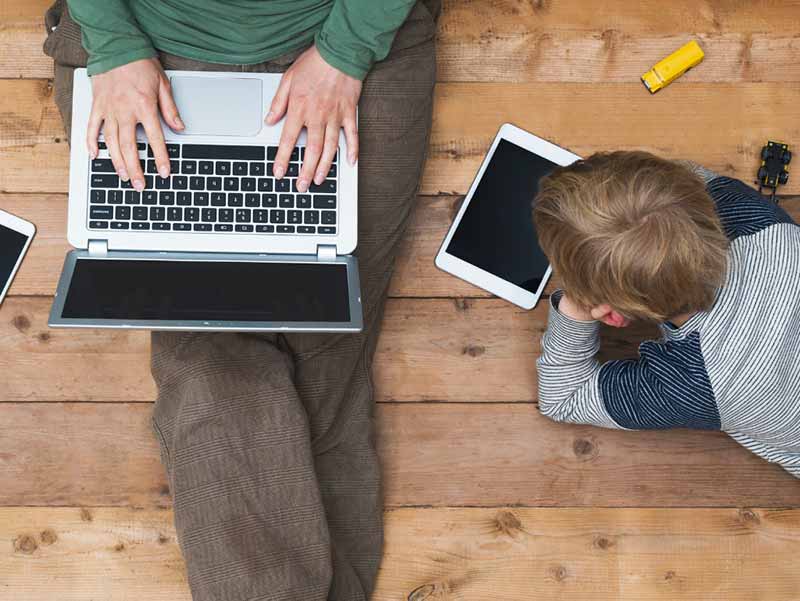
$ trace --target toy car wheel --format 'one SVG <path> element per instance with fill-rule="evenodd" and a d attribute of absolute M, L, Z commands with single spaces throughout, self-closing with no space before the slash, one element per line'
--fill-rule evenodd
<path fill-rule="evenodd" d="M 768 173 L 766 167 L 760 167 L 757 174 L 758 181 L 762 181 L 767 177 Z"/>
<path fill-rule="evenodd" d="M 771 153 L 771 150 L 769 146 L 766 146 L 762 148 L 761 154 L 761 158 L 762 160 L 766 160 L 770 157 Z"/>
<path fill-rule="evenodd" d="M 784 164 L 788 164 L 790 163 L 792 158 L 792 154 L 790 150 L 785 150 L 781 158 L 783 163 Z"/>
<path fill-rule="evenodd" d="M 778 179 L 779 183 L 783 185 L 787 183 L 788 181 L 788 175 L 790 175 L 786 172 L 783 172 L 779 174 L 779 178 Z"/>

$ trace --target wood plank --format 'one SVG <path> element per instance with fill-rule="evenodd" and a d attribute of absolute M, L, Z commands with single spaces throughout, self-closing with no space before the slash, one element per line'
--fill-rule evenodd
<path fill-rule="evenodd" d="M 778 467 L 768 464 L 720 433 L 677 430 L 666 432 L 630 432 L 554 423 L 540 415 L 532 404 L 380 404 L 377 409 L 378 446 L 383 466 L 385 502 L 387 506 L 645 506 L 754 506 L 784 507 L 800 505 L 800 482 Z M 149 423 L 152 406 L 148 403 L 5 403 L 0 414 L 0 506 L 86 505 L 163 507 L 172 502 Z"/>
<path fill-rule="evenodd" d="M 386 543 L 374 601 L 428 601 L 494 599 L 525 601 L 537 599 L 672 601 L 677 598 L 729 601 L 794 598 L 800 582 L 796 561 L 800 543 L 800 509 L 537 509 L 499 508 L 495 509 L 405 509 L 386 512 Z M 16 598 L 35 601 L 63 601 L 146 599 L 150 601 L 190 600 L 170 511 L 99 508 L 0 508 L 0 538 L 11 542 L 0 550 L 0 580 Z"/>
<path fill-rule="evenodd" d="M 376 355 L 374 373 L 377 398 L 382 401 L 444 400 L 449 401 L 528 401 L 536 397 L 535 361 L 538 355 L 538 343 L 546 325 L 547 308 L 543 302 L 533 311 L 525 311 L 498 300 L 455 300 L 393 299 L 388 304 Z M 0 309 L 0 343 L 6 351 L 0 355 L 0 372 L 7 375 L 0 380 L 0 399 L 7 401 L 151 401 L 155 394 L 154 385 L 149 375 L 149 333 L 122 330 L 50 329 L 46 325 L 51 302 L 48 297 L 8 297 Z M 652 330 L 638 326 L 623 331 L 608 328 L 605 333 L 603 358 L 635 356 L 638 342 Z M 40 377 L 44 369 L 48 377 Z"/>
<path fill-rule="evenodd" d="M 434 258 L 455 214 L 460 206 L 463 196 L 443 196 L 420 197 L 398 258 L 390 290 L 390 297 L 490 297 L 489 293 L 437 269 L 434 265 Z M 37 194 L 0 194 L 0 207 L 36 223 L 37 235 L 10 291 L 12 295 L 52 295 L 55 291 L 64 256 L 70 248 L 66 240 L 66 196 Z M 800 223 L 800 197 L 781 197 L 781 204 L 796 221 Z M 548 285 L 545 292 L 549 293 L 560 285 L 556 276 Z"/>
<path fill-rule="evenodd" d="M 422 194 L 465 193 L 499 125 L 507 120 L 584 155 L 601 150 L 641 148 L 667 157 L 692 159 L 719 172 L 751 182 L 758 167 L 760 148 L 769 139 L 800 140 L 800 120 L 796 119 L 800 93 L 800 83 L 707 84 L 701 83 L 675 85 L 652 97 L 638 84 L 568 84 L 536 83 L 454 84 L 437 85 L 436 106 L 429 158 L 421 186 Z M 42 80 L 0 80 L 0 177 L 0 192 L 66 192 L 68 177 L 68 152 L 59 115 L 52 101 L 52 87 Z M 781 189 L 784 194 L 800 194 L 800 179 L 794 177 Z"/>

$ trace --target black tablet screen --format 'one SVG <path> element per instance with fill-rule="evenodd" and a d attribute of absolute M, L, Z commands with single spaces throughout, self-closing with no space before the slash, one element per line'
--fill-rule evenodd
<path fill-rule="evenodd" d="M 548 266 L 548 260 L 539 248 L 532 220 L 532 201 L 537 191 L 539 180 L 555 168 L 556 164 L 506 140 L 501 139 L 447 248 L 448 253 L 531 292 L 537 292 Z"/>

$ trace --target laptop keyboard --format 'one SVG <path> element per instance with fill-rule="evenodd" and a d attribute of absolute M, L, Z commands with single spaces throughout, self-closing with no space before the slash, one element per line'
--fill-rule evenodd
<path fill-rule="evenodd" d="M 190 232 L 336 235 L 338 214 L 337 175 L 338 153 L 326 178 L 319 186 L 312 182 L 307 193 L 297 191 L 296 182 L 304 155 L 304 147 L 294 147 L 285 177 L 279 181 L 273 177 L 273 162 L 278 148 L 273 146 L 239 146 L 166 143 L 172 174 L 166 178 L 159 177 L 149 144 L 138 142 L 139 154 L 145 176 L 145 190 L 141 193 L 134 190 L 130 182 L 124 182 L 117 176 L 105 145 L 101 141 L 99 157 L 90 162 L 90 181 L 88 223 L 90 230 L 127 230 L 165 232 Z"/>

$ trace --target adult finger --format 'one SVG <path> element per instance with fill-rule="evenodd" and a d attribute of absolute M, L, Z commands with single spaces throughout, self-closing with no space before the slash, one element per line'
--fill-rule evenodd
<path fill-rule="evenodd" d="M 133 121 L 125 123 L 121 123 L 118 130 L 119 146 L 126 168 L 133 186 L 138 191 L 142 191 L 144 187 L 144 175 L 142 171 L 138 153 L 136 138 L 136 122 Z"/>
<path fill-rule="evenodd" d="M 301 130 L 303 126 L 303 121 L 299 115 L 290 113 L 283 127 L 278 149 L 273 167 L 273 173 L 276 178 L 280 179 L 285 175 L 292 152 L 294 149 Z"/>
<path fill-rule="evenodd" d="M 170 83 L 166 77 L 162 77 L 158 92 L 158 102 L 161 113 L 166 123 L 174 130 L 183 130 L 185 126 L 180 117 L 178 109 L 173 97 Z"/>
<path fill-rule="evenodd" d="M 314 182 L 318 185 L 322 183 L 326 178 L 331 166 L 333 160 L 338 150 L 339 133 L 341 129 L 339 122 L 331 122 L 326 126 L 324 144 L 324 148 L 314 176 Z"/>
<path fill-rule="evenodd" d="M 155 110 L 141 120 L 149 144 L 152 151 L 157 170 L 161 177 L 168 177 L 170 173 L 170 162 L 166 147 L 162 129 L 156 112 Z"/>
<path fill-rule="evenodd" d="M 101 112 L 93 105 L 89 119 L 88 125 L 86 142 L 89 155 L 92 160 L 98 156 L 98 138 L 100 133 L 100 129 L 103 122 L 103 118 Z"/>
<path fill-rule="evenodd" d="M 124 160 L 119 147 L 118 124 L 116 120 L 107 119 L 104 123 L 103 130 L 104 137 L 112 162 L 119 177 L 124 181 L 128 181 L 129 177 L 126 169 Z"/>
<path fill-rule="evenodd" d="M 358 159 L 359 149 L 359 143 L 356 116 L 353 114 L 344 119 L 343 126 L 345 135 L 347 150 L 347 158 L 350 165 L 354 165 Z"/>
<path fill-rule="evenodd" d="M 325 127 L 324 123 L 310 123 L 306 125 L 307 133 L 307 140 L 303 163 L 297 182 L 297 189 L 301 192 L 306 192 L 317 169 L 322 153 L 325 135 Z"/>
<path fill-rule="evenodd" d="M 266 118 L 267 125 L 273 125 L 279 121 L 285 114 L 288 106 L 289 96 L 291 85 L 291 72 L 286 72 L 282 77 L 277 91 L 271 103 L 269 111 Z"/>

